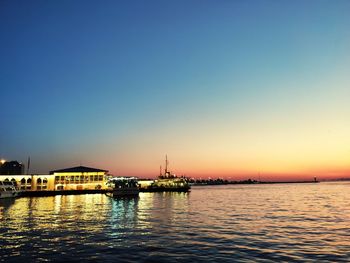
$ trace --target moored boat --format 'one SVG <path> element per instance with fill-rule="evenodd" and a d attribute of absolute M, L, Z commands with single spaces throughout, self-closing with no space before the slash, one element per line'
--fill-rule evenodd
<path fill-rule="evenodd" d="M 141 189 L 142 192 L 187 192 L 189 191 L 191 187 L 189 183 L 187 178 L 185 176 L 181 176 L 179 177 L 169 171 L 168 170 L 168 166 L 169 162 L 168 161 L 167 156 L 166 156 L 164 173 L 162 175 L 162 169 L 160 169 L 160 174 L 156 180 L 153 183 L 146 187 L 142 188 Z"/>
<path fill-rule="evenodd" d="M 19 196 L 21 192 L 16 186 L 13 182 L 9 181 L 0 181 L 0 198 L 12 198 L 17 197 Z"/>
<path fill-rule="evenodd" d="M 138 182 L 137 178 L 133 177 L 115 177 L 110 179 L 109 179 L 108 183 L 112 190 L 111 192 L 113 197 L 126 197 L 131 196 L 129 197 L 134 197 L 139 195 L 139 189 Z"/>

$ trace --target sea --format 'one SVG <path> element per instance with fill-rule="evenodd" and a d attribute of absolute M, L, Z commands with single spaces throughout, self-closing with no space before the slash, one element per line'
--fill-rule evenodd
<path fill-rule="evenodd" d="M 59 195 L 51 197 L 25 197 L 14 199 L 0 200 L 0 262 L 38 262 L 45 261 L 64 262 L 68 261 L 85 262 L 350 262 L 350 182 L 323 182 L 316 183 L 270 184 L 203 186 L 193 186 L 189 193 L 140 193 L 139 198 L 128 198 L 114 199 L 103 194 L 69 195 Z"/>

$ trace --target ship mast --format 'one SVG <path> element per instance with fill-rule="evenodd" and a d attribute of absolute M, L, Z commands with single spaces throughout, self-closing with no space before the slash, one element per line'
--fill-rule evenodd
<path fill-rule="evenodd" d="M 168 172 L 168 161 L 167 156 L 166 154 L 165 168 L 165 174 L 169 173 Z"/>
<path fill-rule="evenodd" d="M 29 174 L 30 164 L 30 157 L 28 157 L 27 166 L 27 170 L 26 174 L 28 175 Z"/>

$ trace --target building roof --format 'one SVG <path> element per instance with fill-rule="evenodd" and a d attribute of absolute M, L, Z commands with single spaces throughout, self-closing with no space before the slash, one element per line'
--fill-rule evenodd
<path fill-rule="evenodd" d="M 78 167 L 74 167 L 62 169 L 58 170 L 50 171 L 50 174 L 57 173 L 75 173 L 92 172 L 108 172 L 108 170 L 105 170 L 94 168 L 82 166 L 76 166 Z"/>

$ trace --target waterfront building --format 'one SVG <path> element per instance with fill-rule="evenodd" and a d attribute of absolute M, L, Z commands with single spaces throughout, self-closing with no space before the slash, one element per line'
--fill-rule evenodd
<path fill-rule="evenodd" d="M 35 174 L 29 175 L 17 174 L 10 174 L 0 175 L 0 181 L 9 181 L 14 183 L 20 190 L 27 191 L 44 191 L 67 190 L 87 190 L 106 189 L 107 175 L 108 170 L 105 170 L 81 166 L 77 166 L 79 167 L 75 167 L 52 171 L 46 175 L 39 175 Z"/>
<path fill-rule="evenodd" d="M 20 190 L 27 191 L 38 191 L 51 190 L 51 191 L 55 189 L 54 184 L 54 176 L 50 175 L 24 175 L 18 174 L 20 175 L 0 175 L 0 181 L 9 181 L 14 183 Z"/>
<path fill-rule="evenodd" d="M 82 166 L 68 168 L 57 170 L 51 171 L 50 173 L 54 178 L 54 190 L 92 190 L 107 189 L 107 175 L 108 171 L 100 169 Z"/>

